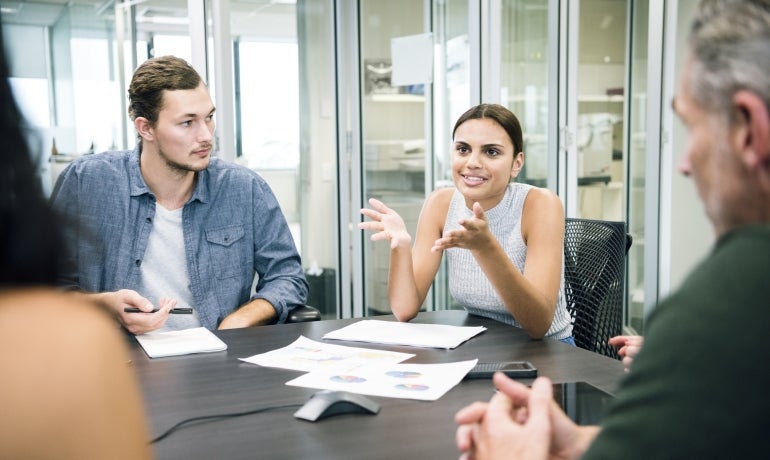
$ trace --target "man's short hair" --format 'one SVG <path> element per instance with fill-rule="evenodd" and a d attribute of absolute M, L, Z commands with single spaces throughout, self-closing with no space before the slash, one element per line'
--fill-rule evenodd
<path fill-rule="evenodd" d="M 693 97 L 703 107 L 720 112 L 729 117 L 733 97 L 736 92 L 742 90 L 752 91 L 764 100 L 770 108 L 770 24 L 770 0 L 703 0 L 697 11 L 690 31 L 689 42 L 693 60 L 689 83 Z"/>
<path fill-rule="evenodd" d="M 173 56 L 163 56 L 150 59 L 141 64 L 134 73 L 128 90 L 129 102 L 128 112 L 131 120 L 142 117 L 148 120 L 151 127 L 157 123 L 159 113 L 162 108 L 163 90 L 191 90 L 197 88 L 202 81 L 201 77 L 193 67 L 183 59 Z"/>

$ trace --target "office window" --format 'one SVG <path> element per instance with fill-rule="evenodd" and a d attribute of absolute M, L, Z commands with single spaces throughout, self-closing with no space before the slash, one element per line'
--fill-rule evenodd
<path fill-rule="evenodd" d="M 152 38 L 153 52 L 153 57 L 158 57 L 168 55 L 172 55 L 183 59 L 188 62 L 192 62 L 191 47 L 191 41 L 189 36 L 171 35 L 154 34 Z"/>
<path fill-rule="evenodd" d="M 50 103 L 48 95 L 48 80 L 44 78 L 20 78 L 10 77 L 9 81 L 15 100 L 25 119 L 31 126 L 40 127 L 50 127 Z"/>
<path fill-rule="evenodd" d="M 246 164 L 253 169 L 294 169 L 299 167 L 299 94 L 298 53 L 296 43 L 240 41 L 239 46 L 239 69 L 242 146 L 242 156 Z"/>
<path fill-rule="evenodd" d="M 72 59 L 74 100 L 78 102 L 73 107 L 76 122 L 74 126 L 76 153 L 87 153 L 93 148 L 94 153 L 107 150 L 117 145 L 118 137 L 117 129 L 121 121 L 117 84 L 110 78 L 110 56 L 108 40 L 103 38 L 73 38 L 70 43 Z"/>

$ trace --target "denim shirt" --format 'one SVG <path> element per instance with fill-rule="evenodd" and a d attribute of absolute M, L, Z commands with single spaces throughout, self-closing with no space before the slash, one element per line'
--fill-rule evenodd
<path fill-rule="evenodd" d="M 222 319 L 250 300 L 265 299 L 275 307 L 279 322 L 284 322 L 291 307 L 306 303 L 308 288 L 298 253 L 285 218 L 271 189 L 258 174 L 242 166 L 213 157 L 208 168 L 198 173 L 193 195 L 184 206 L 182 221 L 186 263 L 193 298 L 202 326 L 214 330 Z M 139 164 L 139 148 L 132 151 L 115 151 L 82 157 L 72 162 L 59 176 L 51 198 L 53 207 L 65 218 L 68 225 L 66 232 L 69 258 L 60 277 L 60 285 L 90 292 L 107 292 L 122 289 L 135 289 L 139 286 L 140 269 L 155 215 L 156 199 L 143 179 Z M 251 293 L 255 272 L 258 277 L 255 291 Z"/>

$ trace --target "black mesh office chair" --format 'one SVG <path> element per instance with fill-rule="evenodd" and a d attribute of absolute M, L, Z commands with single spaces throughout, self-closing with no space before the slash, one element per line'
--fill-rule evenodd
<path fill-rule="evenodd" d="M 619 359 L 615 349 L 607 343 L 608 339 L 622 333 L 622 327 L 625 263 L 626 254 L 632 243 L 632 238 L 626 231 L 626 223 L 575 218 L 566 218 L 564 247 L 565 265 L 565 291 L 568 310 L 573 318 L 573 336 L 578 347 Z"/>

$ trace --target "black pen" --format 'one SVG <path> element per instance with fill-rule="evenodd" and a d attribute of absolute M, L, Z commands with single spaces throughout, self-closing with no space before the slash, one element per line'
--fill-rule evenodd
<path fill-rule="evenodd" d="M 176 308 L 172 308 L 170 311 L 171 314 L 192 314 L 193 312 L 192 307 L 178 307 Z M 123 312 L 132 313 L 154 313 L 160 310 L 156 308 L 149 312 L 147 312 L 135 307 L 126 307 Z"/>

